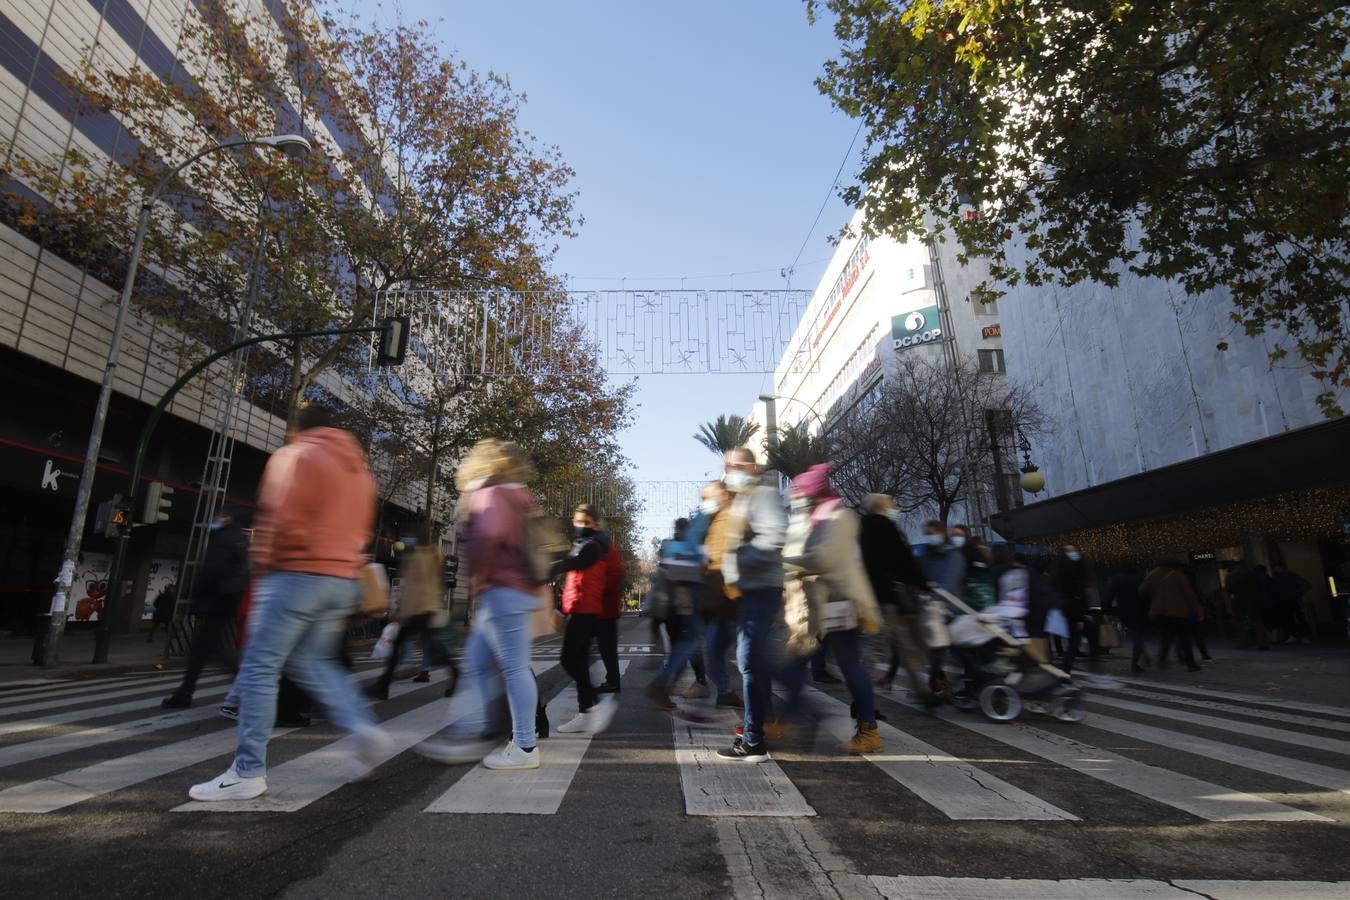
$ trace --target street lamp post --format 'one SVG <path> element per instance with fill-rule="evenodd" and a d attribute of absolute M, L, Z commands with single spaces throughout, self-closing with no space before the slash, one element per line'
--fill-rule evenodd
<path fill-rule="evenodd" d="M 122 291 L 114 323 L 101 385 L 60 570 L 55 580 L 55 589 L 50 608 L 51 616 L 42 661 L 44 668 L 59 662 L 59 647 L 65 624 L 68 598 L 80 552 L 84 528 L 111 397 L 121 338 L 152 210 L 166 188 L 187 166 L 209 154 L 229 148 L 253 145 L 271 147 L 294 157 L 303 156 L 311 151 L 310 143 L 300 135 L 289 134 L 257 138 L 243 138 L 222 142 L 196 153 L 163 175 L 142 203 Z"/>

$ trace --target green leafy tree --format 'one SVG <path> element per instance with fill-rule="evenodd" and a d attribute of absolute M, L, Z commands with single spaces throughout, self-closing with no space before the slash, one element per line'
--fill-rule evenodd
<path fill-rule="evenodd" d="M 773 444 L 766 439 L 764 445 L 769 468 L 777 470 L 790 479 L 804 472 L 814 465 L 828 461 L 828 448 L 826 442 L 809 434 L 803 422 L 795 427 L 784 427 L 777 429 L 777 441 Z"/>
<path fill-rule="evenodd" d="M 758 432 L 760 426 L 746 421 L 742 416 L 734 415 L 719 415 L 715 421 L 702 424 L 693 438 L 710 451 L 720 456 L 736 448 L 749 446 L 750 442 Z"/>
<path fill-rule="evenodd" d="M 868 148 L 858 182 L 844 196 L 862 207 L 870 230 L 935 238 L 954 233 L 965 256 L 986 256 L 993 263 L 985 297 L 997 296 L 998 284 L 1096 281 L 1115 286 L 1124 272 L 1178 281 L 1193 298 L 1232 297 L 1231 317 L 1251 336 L 1267 334 L 1275 341 L 1272 363 L 1295 350 L 1323 386 L 1318 400 L 1328 414 L 1339 414 L 1339 398 L 1350 383 L 1350 329 L 1347 325 L 1350 105 L 1347 101 L 1349 17 L 1345 4 L 1301 0 L 1029 3 L 1023 0 L 808 0 L 808 16 L 829 9 L 842 47 L 818 81 L 820 89 L 867 128 Z"/>

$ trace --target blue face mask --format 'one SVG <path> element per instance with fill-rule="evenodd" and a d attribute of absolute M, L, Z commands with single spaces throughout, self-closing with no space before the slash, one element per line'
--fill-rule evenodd
<path fill-rule="evenodd" d="M 1081 560 L 1082 556 L 1080 552 L 1074 551 L 1066 553 L 1066 558 L 1070 561 L 1076 562 Z"/>
<path fill-rule="evenodd" d="M 966 542 L 965 536 L 957 535 L 950 538 L 951 546 L 957 549 L 963 548 Z"/>
<path fill-rule="evenodd" d="M 926 534 L 925 541 L 929 546 L 936 547 L 940 547 L 945 543 L 945 539 L 943 535 L 935 533 Z"/>

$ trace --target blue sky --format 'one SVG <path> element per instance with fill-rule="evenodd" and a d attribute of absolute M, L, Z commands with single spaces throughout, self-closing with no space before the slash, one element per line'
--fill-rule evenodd
<path fill-rule="evenodd" d="M 828 24 L 807 25 L 804 4 L 790 0 L 734 0 L 672 4 L 637 2 L 405 2 L 402 15 L 429 20 L 447 48 L 477 70 L 508 75 L 515 89 L 527 95 L 522 123 L 543 142 L 557 144 L 575 170 L 580 212 L 586 219 L 578 237 L 562 244 L 557 271 L 571 275 L 573 289 L 662 288 L 708 288 L 785 287 L 778 271 L 796 256 L 856 130 L 856 122 L 835 111 L 812 83 L 836 45 Z M 636 424 L 622 436 L 638 481 L 699 480 L 720 464 L 691 439 L 699 424 L 721 413 L 745 414 L 768 379 L 764 376 L 641 376 Z M 813 289 L 833 249 L 826 240 L 848 220 L 845 204 L 832 196 L 796 267 L 792 287 Z M 667 521 L 668 510 L 648 509 L 652 527 Z M 844 176 L 856 170 L 856 148 Z"/>

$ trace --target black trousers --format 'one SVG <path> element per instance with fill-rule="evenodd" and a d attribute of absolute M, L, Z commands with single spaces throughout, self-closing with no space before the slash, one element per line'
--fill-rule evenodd
<path fill-rule="evenodd" d="M 213 658 L 219 659 L 231 673 L 237 672 L 237 660 L 234 653 L 226 647 L 224 639 L 229 622 L 232 618 L 231 614 L 209 614 L 197 616 L 183 679 L 176 693 L 189 697 L 193 695 L 203 667 Z"/>
<path fill-rule="evenodd" d="M 589 668 L 589 650 L 591 643 L 597 636 L 601 620 L 596 614 L 570 614 L 565 625 L 561 655 L 561 666 L 576 683 L 579 712 L 586 712 L 596 701 L 596 694 L 590 679 Z"/>
<path fill-rule="evenodd" d="M 383 671 L 377 683 L 378 688 L 387 689 L 397 668 L 398 662 L 403 645 L 410 637 L 423 635 L 430 629 L 431 613 L 411 617 L 399 627 L 394 647 L 388 657 Z M 422 666 L 429 669 L 429 660 L 423 660 Z"/>
<path fill-rule="evenodd" d="M 1177 617 L 1159 617 L 1154 619 L 1155 626 L 1161 635 L 1158 657 L 1160 666 L 1165 664 L 1174 641 L 1179 643 L 1181 651 L 1181 659 L 1189 667 L 1195 667 L 1195 662 L 1192 649 L 1192 624 L 1188 619 Z"/>
<path fill-rule="evenodd" d="M 613 685 L 620 685 L 620 675 L 618 659 L 618 618 L 599 618 L 596 625 L 596 640 L 600 656 L 603 662 L 606 673 L 606 683 Z"/>

